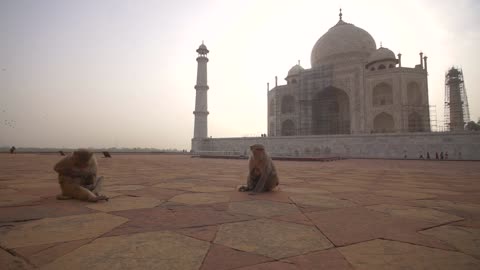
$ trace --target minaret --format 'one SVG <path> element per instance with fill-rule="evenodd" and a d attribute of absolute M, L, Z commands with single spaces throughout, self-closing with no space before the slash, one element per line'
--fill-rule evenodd
<path fill-rule="evenodd" d="M 194 135 L 193 139 L 200 139 L 207 138 L 208 134 L 208 130 L 207 119 L 209 113 L 207 109 L 207 92 L 209 88 L 207 84 L 207 64 L 208 60 L 207 55 L 209 51 L 202 41 L 202 43 L 196 51 L 198 54 L 197 60 L 198 64 L 197 75 L 197 82 L 195 86 L 196 91 L 196 95 L 195 110 L 193 113 L 195 115 L 194 126 Z"/>

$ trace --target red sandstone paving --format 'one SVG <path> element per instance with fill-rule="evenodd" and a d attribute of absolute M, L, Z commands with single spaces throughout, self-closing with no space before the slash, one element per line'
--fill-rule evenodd
<path fill-rule="evenodd" d="M 352 270 L 354 269 L 349 263 L 343 256 L 342 254 L 335 249 L 323 250 L 325 251 L 314 252 L 309 254 L 293 257 L 283 260 L 287 262 L 292 263 L 300 269 L 307 270 L 329 270 L 333 269 L 338 270 Z"/>
<path fill-rule="evenodd" d="M 218 226 L 201 226 L 203 227 L 190 228 L 175 230 L 175 232 L 188 236 L 201 240 L 212 242 L 214 239 L 218 230 Z"/>
<path fill-rule="evenodd" d="M 168 189 L 163 189 L 150 187 L 146 187 L 146 188 L 138 190 L 124 190 L 114 191 L 125 195 L 142 197 L 146 197 L 146 196 L 154 198 L 160 200 L 168 200 L 177 195 L 185 193 L 185 191 L 174 190 Z M 105 190 L 108 190 L 108 187 L 106 187 Z"/>
<path fill-rule="evenodd" d="M 22 206 L 8 207 L 0 207 L 0 223 L 13 222 L 38 219 L 50 217 L 57 217 L 73 215 L 92 213 L 99 212 L 86 207 L 84 206 L 88 203 L 77 201 L 59 201 L 53 198 L 51 198 L 46 200 L 42 200 L 40 204 Z"/>
<path fill-rule="evenodd" d="M 469 219 L 466 220 L 453 223 L 451 225 L 467 227 L 478 228 L 480 228 L 480 218 L 479 218 L 471 220 Z"/>
<path fill-rule="evenodd" d="M 274 161 L 280 176 L 281 186 L 321 189 L 348 187 L 352 192 L 335 192 L 327 196 L 352 201 L 356 206 L 332 209 L 296 205 L 303 213 L 292 215 L 270 217 L 274 219 L 313 226 L 313 224 L 336 245 L 346 245 L 378 238 L 447 250 L 456 250 L 451 246 L 432 236 L 420 234 L 421 230 L 443 224 L 432 224 L 422 220 L 394 217 L 362 207 L 368 205 L 384 204 L 405 205 L 434 209 L 462 217 L 466 220 L 450 223 L 457 226 L 480 228 L 480 167 L 478 162 L 394 160 L 343 160 L 332 162 L 306 162 Z M 167 201 L 176 195 L 190 191 L 152 187 L 161 183 L 191 183 L 197 186 L 209 186 L 234 187 L 244 184 L 247 174 L 247 160 L 201 159 L 178 155 L 114 155 L 110 160 L 97 156 L 99 164 L 99 175 L 104 175 L 106 182 L 105 189 L 121 185 L 143 185 L 143 189 L 115 191 L 128 196 L 151 197 Z M 18 154 L 14 155 L 0 154 L 0 191 L 9 189 L 12 184 L 17 192 L 44 198 L 35 201 L 9 206 L 0 207 L 0 231 L 7 232 L 16 221 L 81 214 L 97 212 L 86 207 L 84 202 L 54 200 L 60 189 L 50 189 L 51 183 L 58 183 L 52 168 L 61 157 L 57 155 Z M 120 211 L 109 214 L 126 217 L 130 221 L 102 236 L 119 235 L 158 230 L 167 230 L 212 243 L 220 224 L 254 219 L 256 217 L 228 213 L 228 203 L 194 206 L 167 202 L 155 208 Z M 201 269 L 236 269 L 251 270 L 274 269 L 353 269 L 336 249 L 315 252 L 278 261 L 261 261 L 270 259 L 256 254 L 239 251 L 213 243 Z M 20 248 L 13 251 L 38 266 L 45 264 L 87 243 L 93 239 Z M 390 190 L 434 194 L 436 200 L 479 205 L 479 209 L 451 208 L 441 208 L 422 204 L 422 200 L 394 197 L 374 192 L 381 190 Z M 257 195 L 234 192 L 214 192 L 229 196 L 230 202 L 250 200 L 266 200 L 293 203 L 289 197 L 302 195 L 282 191 Z M 355 191 L 355 187 L 368 191 Z M 453 195 L 447 191 L 460 192 Z"/>
<path fill-rule="evenodd" d="M 82 239 L 84 240 L 79 240 L 61 243 L 41 245 L 37 246 L 20 248 L 14 250 L 16 252 L 27 258 L 29 262 L 37 266 L 41 266 L 51 262 L 58 258 L 94 240 L 92 239 Z"/>
<path fill-rule="evenodd" d="M 341 199 L 345 199 L 355 203 L 355 204 L 363 206 L 373 205 L 380 204 L 392 204 L 399 205 L 405 204 L 405 201 L 399 198 L 385 196 L 377 194 L 366 192 L 343 192 L 339 193 L 335 193 L 334 196 Z"/>
<path fill-rule="evenodd" d="M 245 267 L 237 268 L 234 270 L 273 270 L 271 269 L 280 270 L 297 270 L 302 269 L 293 264 L 281 262 L 269 262 L 265 263 L 259 264 L 253 266 L 249 266 Z"/>
<path fill-rule="evenodd" d="M 308 213 L 306 214 L 319 229 L 323 233 L 327 236 L 330 241 L 336 246 L 343 246 L 365 241 L 380 238 L 396 235 L 403 232 L 409 232 L 413 233 L 419 230 L 432 227 L 435 224 L 423 221 L 419 221 L 411 219 L 393 217 L 383 213 L 378 212 L 361 207 L 351 207 Z"/>
<path fill-rule="evenodd" d="M 266 262 L 272 261 L 274 259 L 251 253 L 235 250 L 234 249 L 217 244 L 213 244 L 210 248 L 209 252 L 204 260 L 201 270 L 221 270 L 236 269 L 241 267 L 250 266 Z"/>
<path fill-rule="evenodd" d="M 301 213 L 297 214 L 295 214 L 278 216 L 270 217 L 270 219 L 274 219 L 275 220 L 291 222 L 305 225 L 314 226 L 314 225 L 311 221 L 305 214 Z"/>
<path fill-rule="evenodd" d="M 141 209 L 112 212 L 109 213 L 111 214 L 127 218 L 130 220 L 109 232 L 104 236 L 110 236 L 135 233 L 142 232 L 175 229 L 213 225 L 238 221 L 243 221 L 252 219 L 253 218 L 245 215 L 227 213 L 224 211 L 219 211 L 206 207 L 178 207 L 169 209 L 160 207 L 149 209 Z"/>

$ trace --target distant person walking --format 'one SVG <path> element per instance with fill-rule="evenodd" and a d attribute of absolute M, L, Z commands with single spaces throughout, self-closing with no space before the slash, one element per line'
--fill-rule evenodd
<path fill-rule="evenodd" d="M 427 159 L 430 159 L 430 155 L 428 151 L 427 154 Z"/>
<path fill-rule="evenodd" d="M 16 150 L 15 146 L 12 146 L 10 149 L 10 154 L 14 154 Z"/>
<path fill-rule="evenodd" d="M 438 161 L 439 157 L 438 152 L 436 152 L 436 158 Z"/>

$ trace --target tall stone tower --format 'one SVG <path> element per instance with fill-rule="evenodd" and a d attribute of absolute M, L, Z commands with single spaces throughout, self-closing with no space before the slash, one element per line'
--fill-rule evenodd
<path fill-rule="evenodd" d="M 208 60 L 207 55 L 209 51 L 206 46 L 202 43 L 196 51 L 198 54 L 197 60 L 198 64 L 197 75 L 197 81 L 195 86 L 196 92 L 195 111 L 193 112 L 194 116 L 194 136 L 192 140 L 192 149 L 194 152 L 198 151 L 198 141 L 208 137 L 208 123 L 207 118 L 209 113 L 208 111 L 207 92 L 209 88 L 207 84 L 207 64 Z"/>
<path fill-rule="evenodd" d="M 465 87 L 462 69 L 453 67 L 448 70 L 445 76 L 445 86 L 446 84 L 445 93 L 445 118 L 446 126 L 449 131 L 463 131 L 465 124 L 470 121 L 469 116 L 468 100 Z"/>

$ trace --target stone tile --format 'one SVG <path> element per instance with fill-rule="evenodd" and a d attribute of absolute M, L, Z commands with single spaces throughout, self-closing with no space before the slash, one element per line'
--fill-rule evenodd
<path fill-rule="evenodd" d="M 447 250 L 456 251 L 456 248 L 451 245 L 432 236 L 424 235 L 419 233 L 412 230 L 400 230 L 396 229 L 398 230 L 391 231 L 385 234 L 382 238 L 386 240 L 390 240 L 402 242 L 422 246 L 440 249 Z"/>
<path fill-rule="evenodd" d="M 94 240 L 92 239 L 85 239 L 83 240 L 79 240 L 62 243 L 56 244 L 50 244 L 31 247 L 26 247 L 15 249 L 15 251 L 24 256 L 28 258 L 29 262 L 33 263 L 36 266 L 41 266 L 51 262 L 58 258 Z"/>
<path fill-rule="evenodd" d="M 299 269 L 306 270 L 329 270 L 333 269 L 338 270 L 353 270 L 352 266 L 349 263 L 337 249 L 328 249 L 330 250 L 325 250 L 311 253 L 304 255 L 288 258 L 283 261 L 295 264 Z"/>
<path fill-rule="evenodd" d="M 71 241 L 97 237 L 126 222 L 126 218 L 111 215 L 104 213 L 89 214 L 52 218 L 47 218 L 26 223 L 15 227 L 4 235 L 0 240 L 0 245 L 9 248 L 14 248 L 52 243 Z"/>
<path fill-rule="evenodd" d="M 178 195 L 169 200 L 171 202 L 181 203 L 189 205 L 209 204 L 216 203 L 227 202 L 229 201 L 229 197 L 225 195 L 220 194 L 204 193 L 188 193 L 184 194 Z"/>
<path fill-rule="evenodd" d="M 129 219 L 129 221 L 108 233 L 109 236 L 149 231 L 153 231 L 171 229 L 179 229 L 191 227 L 198 227 L 247 220 L 252 218 L 244 215 L 235 214 L 224 211 L 220 211 L 207 207 L 177 207 L 169 209 L 162 207 L 158 207 L 150 209 L 141 209 L 116 212 L 114 214 Z"/>
<path fill-rule="evenodd" d="M 175 183 L 162 183 L 154 185 L 152 186 L 157 188 L 172 189 L 178 189 L 187 190 L 195 186 L 195 184 L 191 183 L 185 183 L 179 182 L 181 183 L 177 183 L 173 182 Z"/>
<path fill-rule="evenodd" d="M 124 195 L 123 193 L 112 191 L 102 191 L 101 194 L 108 196 L 110 199 Z"/>
<path fill-rule="evenodd" d="M 199 227 L 180 229 L 175 231 L 175 232 L 188 236 L 201 240 L 211 242 L 213 241 L 218 230 L 218 226 L 201 226 L 203 227 Z"/>
<path fill-rule="evenodd" d="M 237 268 L 234 270 L 273 270 L 271 269 L 280 270 L 300 270 L 298 267 L 292 264 L 281 262 L 275 261 L 277 262 L 271 262 L 263 263 L 252 266 Z"/>
<path fill-rule="evenodd" d="M 7 269 L 21 270 L 34 269 L 33 267 L 20 257 L 16 256 L 15 256 L 0 248 L 0 262 L 2 266 L 2 269 L 9 270 Z"/>
<path fill-rule="evenodd" d="M 365 192 L 361 193 L 351 192 L 346 192 L 344 193 L 335 193 L 335 196 L 339 198 L 348 200 L 355 203 L 356 204 L 364 206 L 370 205 L 383 204 L 401 204 L 405 201 L 399 198 L 384 196 L 377 194 Z"/>
<path fill-rule="evenodd" d="M 105 185 L 104 188 L 105 191 L 120 191 L 131 190 L 135 190 L 144 189 L 145 187 L 146 186 L 138 185 Z"/>
<path fill-rule="evenodd" d="M 306 217 L 304 213 L 299 213 L 295 214 L 296 213 L 292 214 L 277 216 L 270 217 L 270 219 L 272 219 L 282 221 L 291 222 L 306 225 L 310 225 L 308 226 L 314 225 L 307 216 Z"/>
<path fill-rule="evenodd" d="M 51 202 L 46 202 L 39 205 L 34 205 L 11 207 L 6 207 L 0 208 L 0 222 L 12 222 L 25 221 L 39 219 L 47 217 L 55 217 L 75 215 L 82 214 L 93 213 L 97 211 L 86 208 L 85 205 L 86 203 L 74 200 L 65 201 L 53 200 L 49 201 Z"/>
<path fill-rule="evenodd" d="M 83 246 L 59 258 L 50 264 L 45 266 L 46 269 L 158 269 L 187 270 L 195 270 L 199 269 L 210 245 L 209 243 L 181 235 L 171 232 L 148 232 L 125 236 L 105 237 L 97 239 L 91 243 Z"/>
<path fill-rule="evenodd" d="M 234 187 L 230 187 L 214 186 L 195 186 L 193 187 L 192 187 L 188 190 L 195 192 L 207 192 L 205 193 L 212 192 L 218 192 L 233 191 L 235 190 Z"/>
<path fill-rule="evenodd" d="M 325 211 L 307 213 L 306 214 L 319 229 L 337 246 L 342 246 L 374 239 L 385 237 L 399 233 L 409 232 L 413 233 L 419 230 L 426 228 L 431 227 L 432 223 L 395 217 L 386 214 L 361 207 L 350 207 L 352 208 L 333 209 Z"/>
<path fill-rule="evenodd" d="M 263 219 L 265 220 L 257 220 L 225 224 L 221 225 L 214 241 L 216 243 L 247 252 L 251 252 L 276 259 L 284 258 L 307 253 L 313 251 L 323 250 L 332 247 L 332 244 L 314 227 L 291 223 Z"/>
<path fill-rule="evenodd" d="M 355 204 L 347 200 L 337 198 L 328 196 L 313 194 L 306 194 L 302 195 L 298 195 L 290 196 L 290 198 L 295 204 L 302 205 L 312 206 L 326 209 L 339 208 L 350 207 L 355 206 Z"/>
<path fill-rule="evenodd" d="M 218 193 L 229 197 L 230 198 L 230 202 L 240 201 L 253 200 L 255 199 L 255 196 L 250 195 L 246 192 L 239 192 L 235 190 L 236 191 L 226 192 L 222 192 Z"/>
<path fill-rule="evenodd" d="M 252 200 L 248 201 L 236 202 L 231 202 L 229 205 L 228 211 L 234 213 L 249 215 L 260 217 L 267 217 L 283 215 L 296 214 L 300 214 L 300 212 L 295 205 L 291 204 L 276 202 L 269 201 L 265 200 Z"/>
<path fill-rule="evenodd" d="M 440 197 L 444 200 L 458 202 L 476 204 L 480 204 L 480 192 L 476 192 L 466 193 L 466 192 L 461 195 L 443 195 Z M 472 188 L 470 184 L 466 189 L 468 189 L 468 190 Z"/>
<path fill-rule="evenodd" d="M 255 200 L 265 200 L 279 202 L 291 203 L 292 202 L 290 199 L 289 194 L 284 192 L 278 191 L 272 191 L 270 192 L 255 193 L 241 192 L 238 193 L 247 193 L 249 197 L 250 197 Z"/>
<path fill-rule="evenodd" d="M 342 185 L 335 186 L 331 185 L 329 186 L 325 186 L 325 189 L 333 193 L 340 192 L 364 192 L 368 191 L 367 189 L 358 187 L 346 186 L 340 186 Z"/>
<path fill-rule="evenodd" d="M 470 220 L 472 219 L 468 219 L 458 222 L 452 223 L 452 225 L 458 226 L 469 227 L 476 228 L 480 228 L 480 219 L 476 219 Z"/>
<path fill-rule="evenodd" d="M 323 189 L 316 187 L 315 188 L 309 187 L 311 188 L 303 187 L 297 187 L 281 186 L 280 189 L 280 191 L 297 194 L 330 194 L 331 192 L 325 189 Z"/>
<path fill-rule="evenodd" d="M 464 203 L 458 202 L 454 202 L 442 200 L 416 200 L 411 202 L 411 205 L 416 206 L 432 208 L 441 211 L 448 213 L 457 215 L 466 218 L 480 217 L 480 204 Z"/>
<path fill-rule="evenodd" d="M 437 227 L 422 231 L 419 233 L 426 235 L 433 236 L 452 245 L 462 252 L 473 256 L 480 260 L 480 229 L 476 228 L 472 228 L 456 226 L 446 225 L 444 226 Z"/>
<path fill-rule="evenodd" d="M 368 206 L 367 208 L 372 210 L 381 212 L 389 214 L 393 216 L 408 218 L 419 219 L 436 224 L 441 224 L 448 223 L 454 221 L 459 221 L 463 219 L 457 216 L 431 209 L 397 205 L 382 204 L 380 205 Z"/>
<path fill-rule="evenodd" d="M 0 196 L 0 207 L 8 206 L 21 205 L 26 205 L 41 200 L 42 198 L 38 196 L 34 196 L 18 193 L 10 193 Z"/>
<path fill-rule="evenodd" d="M 438 195 L 462 195 L 462 193 L 461 192 L 446 190 L 441 189 L 425 188 L 420 188 L 415 191 L 417 191 L 422 193 L 426 193 Z"/>
<path fill-rule="evenodd" d="M 168 200 L 177 195 L 185 193 L 187 191 L 176 190 L 170 189 L 152 188 L 151 187 L 147 188 L 138 190 L 123 190 L 118 192 L 124 195 L 140 197 L 149 197 L 154 198 L 160 200 Z"/>
<path fill-rule="evenodd" d="M 0 195 L 10 194 L 18 192 L 17 191 L 17 190 L 6 188 L 0 187 Z"/>
<path fill-rule="evenodd" d="M 56 195 L 60 193 L 60 189 L 57 184 L 57 187 L 55 188 L 29 188 L 21 189 L 22 194 L 35 196 L 45 198 L 52 197 L 56 197 Z"/>
<path fill-rule="evenodd" d="M 254 265 L 259 264 L 265 262 L 272 261 L 273 259 L 255 254 L 242 251 L 235 250 L 218 244 L 213 244 L 210 249 L 204 261 L 200 270 L 222 270 L 235 269 L 241 267 Z"/>
<path fill-rule="evenodd" d="M 111 198 L 108 202 L 101 202 L 87 205 L 88 208 L 100 211 L 107 212 L 127 210 L 135 209 L 148 208 L 152 208 L 160 205 L 163 201 L 158 200 L 153 198 L 145 197 L 139 197 L 122 196 L 118 197 Z"/>
<path fill-rule="evenodd" d="M 436 196 L 432 194 L 416 192 L 411 191 L 391 190 L 380 190 L 378 191 L 374 191 L 375 193 L 386 196 L 394 197 L 398 197 L 404 199 L 413 199 L 411 200 L 418 199 L 426 199 L 435 198 Z"/>
<path fill-rule="evenodd" d="M 347 260 L 352 264 L 354 268 L 359 270 L 408 269 L 416 270 L 417 269 L 433 270 L 470 269 L 480 269 L 480 262 L 469 256 L 461 253 L 430 248 L 392 241 L 382 240 L 375 240 L 339 248 L 338 249 Z"/>
<path fill-rule="evenodd" d="M 10 185 L 8 187 L 18 190 L 28 189 L 43 188 L 57 189 L 59 188 L 59 184 L 54 182 L 52 183 L 39 182 L 35 183 L 26 183 Z"/>

